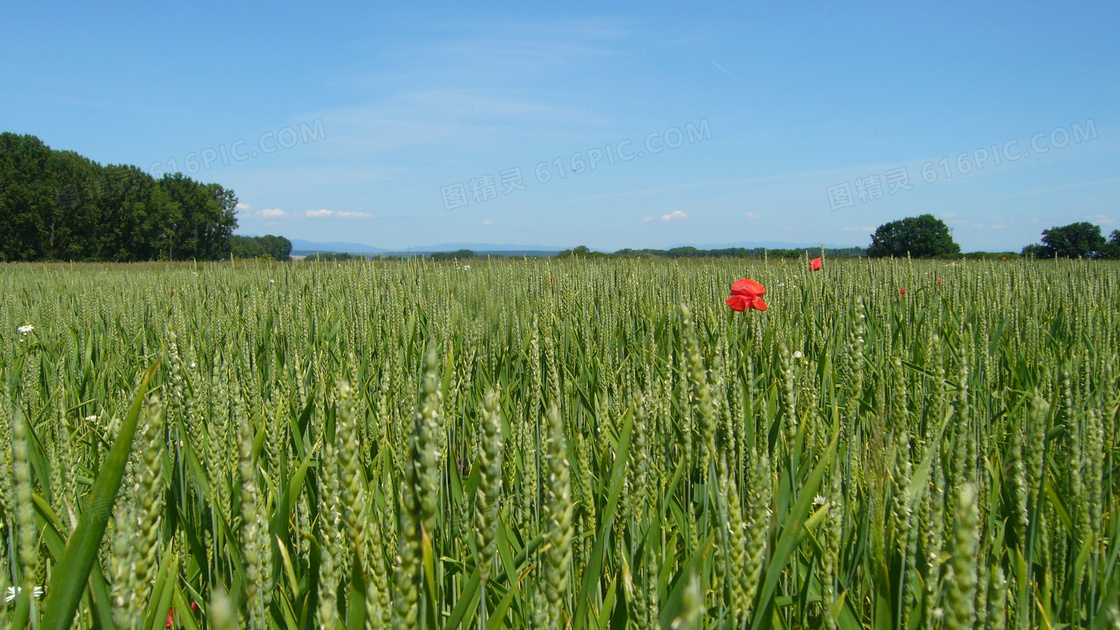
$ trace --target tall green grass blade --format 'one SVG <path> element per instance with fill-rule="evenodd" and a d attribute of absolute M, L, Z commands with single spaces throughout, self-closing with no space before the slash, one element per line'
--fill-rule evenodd
<path fill-rule="evenodd" d="M 141 380 L 128 413 L 121 425 L 112 449 L 104 461 L 91 490 L 89 507 L 82 513 L 78 527 L 70 536 L 61 560 L 56 564 L 44 604 L 43 630 L 69 630 L 91 570 L 96 560 L 99 546 L 122 480 L 148 385 L 161 363 L 158 357 L 148 369 Z"/>

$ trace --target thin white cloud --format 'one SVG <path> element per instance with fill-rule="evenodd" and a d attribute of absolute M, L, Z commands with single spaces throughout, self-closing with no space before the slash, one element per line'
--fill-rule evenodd
<path fill-rule="evenodd" d="M 941 217 L 947 219 L 952 219 L 957 217 L 958 215 L 954 212 L 948 212 L 942 214 Z"/>
<path fill-rule="evenodd" d="M 235 209 L 239 210 L 240 211 L 246 211 L 251 209 L 251 206 L 248 204 L 239 202 L 235 205 Z"/>
<path fill-rule="evenodd" d="M 642 222 L 650 222 L 654 220 L 654 218 L 652 217 L 646 216 L 648 217 L 643 217 L 639 220 Z"/>
<path fill-rule="evenodd" d="M 489 226 L 493 224 L 491 220 L 485 220 L 480 223 L 485 226 Z"/>
<path fill-rule="evenodd" d="M 850 227 L 843 227 L 841 231 L 848 232 L 874 232 L 875 228 L 868 226 L 852 226 Z"/>
<path fill-rule="evenodd" d="M 989 229 L 1004 229 L 1008 226 L 1005 224 L 993 224 L 987 227 L 989 227 Z"/>
<path fill-rule="evenodd" d="M 256 212 L 256 216 L 264 218 L 275 218 L 279 217 L 286 216 L 285 212 L 278 208 L 272 209 L 263 209 Z"/>
<path fill-rule="evenodd" d="M 1095 215 L 1089 218 L 1091 221 L 1102 225 L 1112 224 L 1114 222 L 1112 218 L 1108 215 L 1101 214 L 1099 215 Z"/>
<path fill-rule="evenodd" d="M 709 60 L 711 64 L 731 78 L 742 85 L 746 86 L 746 84 L 740 79 L 725 68 L 713 60 Z"/>
<path fill-rule="evenodd" d="M 1069 184 L 1047 188 L 1019 192 L 1007 195 L 1005 198 L 1046 193 L 1070 189 L 1109 183 L 1120 181 L 1117 176 L 1112 178 L 1108 178 Z"/>
<path fill-rule="evenodd" d="M 757 213 L 753 212 L 747 212 L 744 216 L 750 219 L 759 219 L 761 215 Z"/>
<path fill-rule="evenodd" d="M 677 210 L 667 214 L 662 215 L 661 219 L 664 221 L 682 220 L 688 218 L 688 214 L 679 210 Z"/>
<path fill-rule="evenodd" d="M 312 218 L 334 217 L 341 218 L 375 218 L 374 215 L 361 212 L 337 211 L 326 209 L 319 209 L 315 210 L 309 210 L 305 211 L 305 216 Z"/>

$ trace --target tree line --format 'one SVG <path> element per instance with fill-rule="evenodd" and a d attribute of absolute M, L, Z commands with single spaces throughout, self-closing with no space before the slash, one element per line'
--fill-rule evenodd
<path fill-rule="evenodd" d="M 1120 230 L 1113 230 L 1108 240 L 1105 239 L 1100 226 L 1087 222 L 1080 222 L 1062 226 L 1056 226 L 1042 232 L 1042 242 L 1025 247 L 1022 254 L 1042 259 L 1059 258 L 1087 258 L 1120 259 Z"/>
<path fill-rule="evenodd" d="M 289 239 L 281 236 L 269 235 L 254 237 L 250 236 L 232 235 L 231 240 L 231 255 L 236 258 L 265 258 L 278 261 L 290 261 L 292 245 Z"/>
<path fill-rule="evenodd" d="M 992 254 L 961 254 L 959 245 L 953 240 L 948 225 L 928 213 L 920 216 L 891 221 L 878 227 L 872 237 L 872 242 L 866 253 L 869 257 L 955 258 L 960 257 L 971 258 L 982 257 L 991 258 Z M 1040 259 L 1069 258 L 1120 259 L 1120 230 L 1114 230 L 1106 241 L 1100 226 L 1087 222 L 1079 222 L 1068 225 L 1052 227 L 1042 232 L 1042 243 L 1025 246 L 1020 255 Z M 1014 252 L 1005 252 L 1006 256 L 1015 256 Z"/>
<path fill-rule="evenodd" d="M 0 133 L 0 226 L 0 261 L 66 260 L 123 262 L 157 260 L 219 259 L 230 255 L 232 234 L 237 225 L 235 210 L 237 199 L 233 191 L 216 184 L 202 184 L 178 173 L 165 175 L 158 180 L 133 165 L 101 165 L 74 152 L 52 150 L 35 136 Z"/>

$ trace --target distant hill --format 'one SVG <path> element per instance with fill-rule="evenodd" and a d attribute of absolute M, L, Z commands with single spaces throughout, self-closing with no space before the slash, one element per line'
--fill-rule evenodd
<path fill-rule="evenodd" d="M 450 252 L 468 249 L 480 255 L 525 256 L 553 256 L 564 248 L 553 246 L 481 243 L 448 243 L 415 247 L 406 249 L 393 249 L 381 248 L 359 243 L 343 242 L 319 242 L 300 239 L 292 239 L 292 254 L 296 256 L 306 256 L 318 253 L 344 253 L 370 255 L 403 256 L 441 252 Z"/>
<path fill-rule="evenodd" d="M 291 239 L 293 254 L 304 254 L 318 252 L 362 254 L 373 254 L 384 253 L 390 250 L 358 243 L 342 242 L 317 242 L 300 239 Z"/>
<path fill-rule="evenodd" d="M 667 249 L 678 247 L 691 247 L 704 250 L 715 250 L 735 248 L 748 249 L 764 248 L 769 249 L 821 249 L 822 243 L 799 243 L 768 241 L 758 242 L 722 243 L 712 244 L 693 244 L 689 243 L 673 246 Z M 824 249 L 847 249 L 855 247 L 865 247 L 865 245 L 841 245 L 824 243 Z"/>
<path fill-rule="evenodd" d="M 415 249 L 408 251 L 386 252 L 383 256 L 404 256 L 427 255 L 439 253 L 451 253 L 466 249 L 481 257 L 489 255 L 493 256 L 514 257 L 547 257 L 554 256 L 563 251 L 558 249 L 502 249 L 486 250 L 469 247 L 452 248 Z M 511 244 L 511 248 L 516 246 Z"/>
<path fill-rule="evenodd" d="M 561 252 L 565 247 L 534 245 L 512 244 L 472 243 L 445 243 L 436 245 L 413 247 L 409 250 L 413 252 L 449 252 L 464 249 L 469 249 L 477 253 L 490 252 Z"/>

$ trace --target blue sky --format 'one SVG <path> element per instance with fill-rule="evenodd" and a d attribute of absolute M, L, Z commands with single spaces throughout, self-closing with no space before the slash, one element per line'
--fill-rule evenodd
<path fill-rule="evenodd" d="M 348 241 L 395 249 L 453 242 L 530 244 L 605 249 L 766 242 L 866 245 L 875 225 L 927 212 L 944 218 L 965 250 L 1017 250 L 1054 225 L 1090 220 L 1109 232 L 1120 227 L 1120 4 L 1108 3 L 935 3 L 915 5 L 818 3 L 673 5 L 657 3 L 434 4 L 419 8 L 268 3 L 224 5 L 6 3 L 0 51 L 0 131 L 34 134 L 55 149 L 71 149 L 102 163 L 132 163 L 155 173 L 174 170 L 234 189 L 241 203 L 239 232 L 323 241 Z"/>

